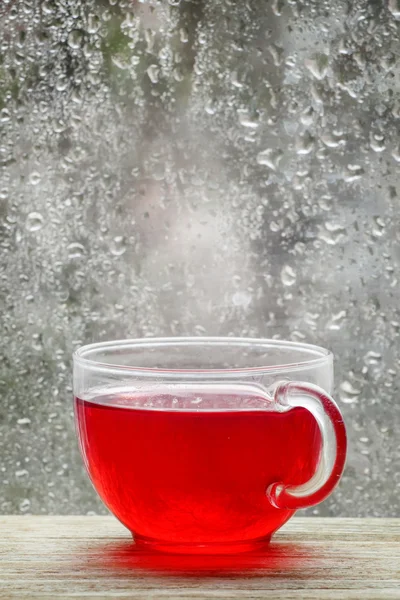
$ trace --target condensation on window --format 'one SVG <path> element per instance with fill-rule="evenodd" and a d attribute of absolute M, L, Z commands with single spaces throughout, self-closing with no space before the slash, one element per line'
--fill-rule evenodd
<path fill-rule="evenodd" d="M 160 335 L 221 335 L 264 336 L 311 342 L 332 348 L 336 357 L 336 397 L 347 422 L 350 448 L 346 471 L 339 489 L 326 501 L 306 514 L 346 516 L 400 516 L 399 292 L 399 231 L 400 2 L 296 0 L 169 0 L 2 0 L 0 8 L 0 289 L 1 306 L 0 367 L 0 513 L 83 513 L 104 511 L 83 470 L 75 439 L 71 398 L 71 352 L 82 343 L 117 338 Z"/>

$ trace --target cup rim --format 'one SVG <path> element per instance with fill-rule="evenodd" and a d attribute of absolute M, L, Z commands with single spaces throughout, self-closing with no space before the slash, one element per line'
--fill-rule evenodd
<path fill-rule="evenodd" d="M 115 340 L 85 344 L 76 349 L 73 355 L 73 364 L 86 369 L 116 374 L 124 373 L 131 376 L 188 377 L 209 376 L 216 377 L 255 375 L 291 371 L 298 371 L 318 367 L 333 360 L 333 353 L 324 347 L 312 344 L 300 342 L 266 338 L 226 337 L 210 336 L 181 336 L 177 337 L 150 337 Z M 279 349 L 290 349 L 315 355 L 315 357 L 276 365 L 264 365 L 251 367 L 182 369 L 125 365 L 96 360 L 86 356 L 101 350 L 116 350 L 141 347 L 183 345 L 212 345 L 213 346 L 223 345 L 271 347 Z"/>

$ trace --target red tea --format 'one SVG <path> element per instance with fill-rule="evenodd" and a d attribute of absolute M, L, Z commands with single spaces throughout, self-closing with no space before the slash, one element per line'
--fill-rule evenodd
<path fill-rule="evenodd" d="M 306 409 L 295 408 L 286 412 L 275 412 L 273 402 L 261 395 L 239 386 L 227 392 L 196 390 L 177 393 L 168 390 L 137 393 L 122 392 L 95 397 L 90 400 L 74 399 L 79 438 L 86 466 L 96 489 L 107 506 L 135 535 L 137 540 L 157 541 L 160 545 L 189 544 L 204 544 L 229 545 L 267 538 L 292 515 L 294 511 L 276 509 L 269 502 L 265 489 L 273 482 L 282 482 L 299 485 L 310 479 L 316 470 L 321 448 L 321 437 L 316 421 Z"/>

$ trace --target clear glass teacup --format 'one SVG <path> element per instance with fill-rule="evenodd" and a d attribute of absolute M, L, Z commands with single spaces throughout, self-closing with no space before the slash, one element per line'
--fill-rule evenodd
<path fill-rule="evenodd" d="M 329 351 L 313 345 L 264 339 L 216 338 L 190 338 L 140 339 L 92 344 L 79 348 L 74 355 L 74 388 L 76 425 L 83 459 L 93 485 L 107 507 L 132 533 L 137 544 L 157 550 L 191 553 L 229 553 L 249 550 L 269 541 L 272 534 L 298 510 L 319 503 L 327 497 L 338 483 L 344 467 L 346 452 L 346 434 L 342 416 L 330 394 L 333 380 L 333 356 Z"/>

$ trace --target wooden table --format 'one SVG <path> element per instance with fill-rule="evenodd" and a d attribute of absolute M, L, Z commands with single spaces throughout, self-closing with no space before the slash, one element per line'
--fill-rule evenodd
<path fill-rule="evenodd" d="M 127 531 L 112 517 L 83 516 L 73 517 L 0 516 L 0 599 L 19 598 L 81 598 L 90 599 L 131 598 L 137 600 L 165 600 L 290 599 L 385 599 L 400 598 L 400 519 L 354 519 L 294 518 L 275 536 L 269 548 L 255 554 L 244 554 L 234 557 L 153 555 L 136 549 Z"/>

